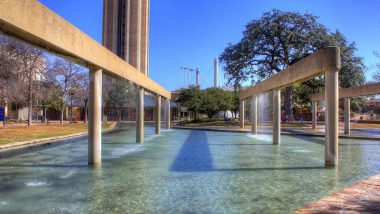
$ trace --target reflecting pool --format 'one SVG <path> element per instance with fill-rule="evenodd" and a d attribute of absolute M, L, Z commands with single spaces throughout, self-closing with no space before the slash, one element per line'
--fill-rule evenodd
<path fill-rule="evenodd" d="M 187 130 L 163 131 L 161 135 L 155 136 L 153 127 L 146 127 L 145 144 L 141 145 L 135 144 L 135 130 L 131 128 L 103 135 L 103 163 L 101 168 L 95 169 L 87 166 L 87 142 L 86 138 L 68 143 L 64 143 L 16 152 L 0 154 L 0 213 L 170 213 L 289 213 L 312 202 L 344 188 L 359 180 L 380 172 L 380 142 L 373 141 L 340 139 L 340 167 L 325 169 L 324 164 L 324 139 L 320 138 L 293 136 L 282 136 L 282 146 L 272 145 L 270 135 L 253 136 L 248 134 Z"/>

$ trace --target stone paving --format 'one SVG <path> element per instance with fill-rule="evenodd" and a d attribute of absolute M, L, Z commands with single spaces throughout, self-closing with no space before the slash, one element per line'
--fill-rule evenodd
<path fill-rule="evenodd" d="M 349 187 L 311 204 L 294 212 L 294 214 L 315 214 L 344 213 L 380 213 L 380 174 L 367 178 Z"/>

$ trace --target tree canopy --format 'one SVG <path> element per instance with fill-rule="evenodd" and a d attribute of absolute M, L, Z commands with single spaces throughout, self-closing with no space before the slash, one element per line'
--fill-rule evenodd
<path fill-rule="evenodd" d="M 196 86 L 191 86 L 193 87 L 179 89 L 179 95 L 176 101 L 182 106 L 187 108 L 187 109 L 195 114 L 197 118 L 199 113 L 204 113 L 210 118 L 216 113 L 220 111 L 225 111 L 230 110 L 235 111 L 236 107 L 235 96 L 233 92 L 226 91 L 220 88 L 208 88 L 204 90 L 200 90 L 200 88 Z"/>
<path fill-rule="evenodd" d="M 265 12 L 261 18 L 250 22 L 246 26 L 242 39 L 237 44 L 229 44 L 220 56 L 220 60 L 226 72 L 227 83 L 238 89 L 245 83 L 255 84 L 278 72 L 280 72 L 301 59 L 324 47 L 335 45 L 339 46 L 341 49 L 342 68 L 339 75 L 341 87 L 349 87 L 364 84 L 364 64 L 362 58 L 355 55 L 356 47 L 355 43 L 350 43 L 338 30 L 332 34 L 323 24 L 318 22 L 318 17 L 308 13 L 302 14 L 298 12 L 286 12 L 278 10 L 273 10 Z M 298 85 L 287 87 L 284 92 L 284 109 L 286 114 L 292 118 L 293 108 L 293 102 L 297 100 L 310 101 L 310 94 L 318 92 L 323 88 L 324 84 L 323 77 L 318 77 Z M 294 99 L 293 94 L 300 97 Z"/>

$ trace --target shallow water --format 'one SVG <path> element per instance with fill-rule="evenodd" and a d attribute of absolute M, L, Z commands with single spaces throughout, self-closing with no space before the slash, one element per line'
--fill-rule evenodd
<path fill-rule="evenodd" d="M 117 132 L 103 136 L 103 163 L 101 168 L 95 169 L 87 166 L 87 139 L 79 140 L 75 142 L 50 146 L 6 155 L 0 153 L 0 213 L 178 213 L 289 213 L 294 210 L 348 186 L 359 180 L 380 172 L 380 142 L 359 140 L 340 140 L 340 165 L 336 168 L 324 169 L 324 140 L 320 138 L 293 136 L 282 136 L 282 146 L 271 145 L 271 136 L 267 135 L 252 136 L 247 134 L 185 130 L 165 131 L 160 135 L 156 136 L 152 127 L 147 127 L 144 145 L 136 145 L 133 129 Z"/>

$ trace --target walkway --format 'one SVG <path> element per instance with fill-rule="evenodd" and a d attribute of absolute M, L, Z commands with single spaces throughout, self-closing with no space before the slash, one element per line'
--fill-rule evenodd
<path fill-rule="evenodd" d="M 319 201 L 313 203 L 305 207 L 294 212 L 294 214 L 317 214 L 321 213 L 325 214 L 334 213 L 380 213 L 380 173 L 367 179 L 359 182 L 339 192 L 333 194 Z"/>

